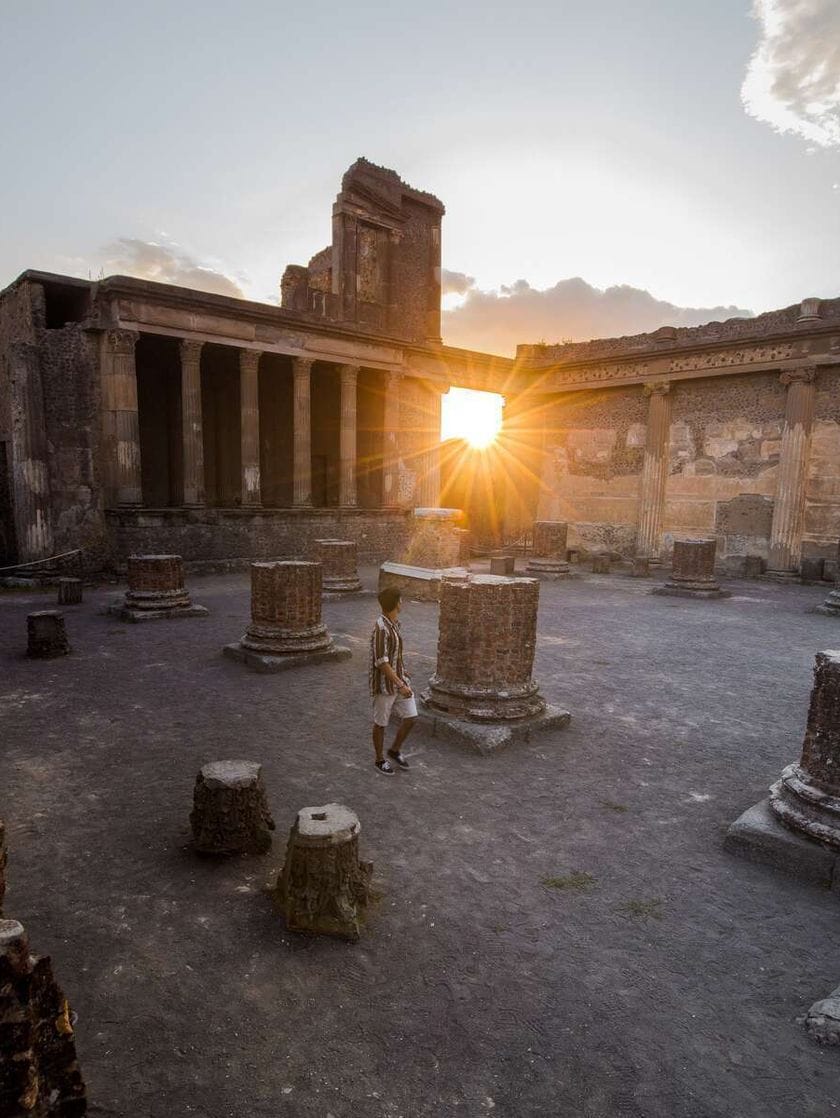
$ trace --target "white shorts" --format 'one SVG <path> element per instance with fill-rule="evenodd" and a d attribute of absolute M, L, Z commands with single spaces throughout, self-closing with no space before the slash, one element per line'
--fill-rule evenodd
<path fill-rule="evenodd" d="M 417 717 L 418 713 L 414 696 L 406 698 L 397 694 L 380 693 L 372 696 L 373 720 L 374 724 L 381 727 L 386 727 L 393 711 L 402 719 Z"/>

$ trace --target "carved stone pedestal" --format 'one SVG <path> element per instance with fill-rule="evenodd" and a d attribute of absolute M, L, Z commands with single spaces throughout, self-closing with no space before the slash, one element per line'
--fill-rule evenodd
<path fill-rule="evenodd" d="M 610 574 L 610 556 L 607 554 L 597 554 L 592 556 L 592 574 Z"/>
<path fill-rule="evenodd" d="M 275 900 L 283 915 L 288 931 L 335 936 L 353 941 L 358 940 L 365 911 L 373 896 L 371 887 L 372 863 L 360 861 L 358 847 L 360 824 L 356 815 L 344 805 L 332 803 L 318 807 L 308 807 L 299 811 L 288 841 L 285 864 L 276 884 Z"/>
<path fill-rule="evenodd" d="M 533 551 L 527 565 L 527 572 L 552 578 L 564 578 L 570 576 L 570 566 L 567 560 L 567 546 L 568 526 L 566 522 L 552 521 L 536 521 L 534 524 Z"/>
<path fill-rule="evenodd" d="M 840 616 L 840 546 L 839 544 L 834 587 L 822 605 L 817 607 L 817 611 L 827 615 Z"/>
<path fill-rule="evenodd" d="M 57 600 L 59 605 L 80 604 L 83 599 L 83 583 L 81 579 L 75 578 L 59 578 L 58 583 L 58 593 Z"/>
<path fill-rule="evenodd" d="M 355 542 L 335 539 L 319 539 L 314 541 L 317 561 L 322 565 L 322 591 L 325 595 L 332 593 L 343 595 L 361 591 L 361 583 L 358 575 L 357 562 L 357 546 Z"/>
<path fill-rule="evenodd" d="M 716 539 L 684 540 L 674 540 L 674 546 L 671 576 L 664 586 L 652 589 L 654 594 L 694 598 L 724 598 L 732 596 L 729 591 L 722 590 L 717 582 L 714 571 Z"/>
<path fill-rule="evenodd" d="M 840 649 L 817 652 L 807 725 L 800 762 L 784 769 L 779 780 L 771 787 L 769 798 L 742 815 L 728 830 L 726 848 L 754 860 L 772 864 L 804 879 L 831 887 L 840 893 Z"/>
<path fill-rule="evenodd" d="M 128 558 L 128 578 L 129 588 L 123 603 L 112 606 L 109 612 L 125 621 L 137 622 L 158 619 L 205 616 L 209 613 L 205 607 L 193 605 L 184 584 L 182 558 L 177 555 L 135 555 Z"/>
<path fill-rule="evenodd" d="M 257 671 L 274 672 L 301 665 L 351 657 L 349 648 L 336 646 L 321 619 L 322 573 L 321 563 L 289 560 L 260 562 L 251 564 L 251 623 L 239 643 L 224 646 L 223 653 Z"/>
<path fill-rule="evenodd" d="M 66 633 L 64 615 L 58 610 L 42 610 L 28 615 L 27 620 L 28 643 L 27 654 L 30 658 L 47 659 L 63 656 L 70 652 L 70 647 Z"/>
<path fill-rule="evenodd" d="M 437 668 L 421 698 L 421 717 L 431 730 L 463 742 L 484 753 L 520 738 L 529 738 L 531 731 L 567 725 L 570 717 L 567 712 L 547 705 L 532 677 L 540 583 L 532 578 L 509 578 L 492 575 L 476 575 L 462 580 L 442 580 L 441 587 Z"/>
<path fill-rule="evenodd" d="M 2 1035 L 0 1046 L 0 1113 L 6 1118 L 80 1118 L 87 1113 L 85 1088 L 77 1060 L 69 1006 L 53 975 L 50 958 L 31 955 L 24 927 L 16 920 L 0 920 L 0 1028 Z"/>
<path fill-rule="evenodd" d="M 275 825 L 271 815 L 261 774 L 261 765 L 255 762 L 226 760 L 209 763 L 201 768 L 197 776 L 194 792 L 194 806 L 190 816 L 195 848 L 202 853 L 227 854 L 263 854 L 269 849 Z"/>

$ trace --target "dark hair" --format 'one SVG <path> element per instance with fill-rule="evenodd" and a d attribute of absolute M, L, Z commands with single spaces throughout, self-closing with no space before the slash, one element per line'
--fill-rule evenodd
<path fill-rule="evenodd" d="M 393 610 L 401 601 L 401 593 L 396 587 L 391 586 L 385 588 L 378 593 L 378 600 L 383 612 L 387 614 Z"/>

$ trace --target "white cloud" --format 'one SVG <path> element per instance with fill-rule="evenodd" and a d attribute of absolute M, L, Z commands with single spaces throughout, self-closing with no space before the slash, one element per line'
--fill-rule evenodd
<path fill-rule="evenodd" d="M 836 0 L 753 0 L 753 14 L 760 24 L 761 32 L 759 43 L 750 61 L 741 93 L 746 112 L 781 132 L 795 133 L 813 145 L 824 147 L 840 146 L 840 2 Z"/>
<path fill-rule="evenodd" d="M 707 308 L 685 308 L 657 299 L 647 291 L 627 285 L 620 285 L 601 290 L 576 277 L 560 281 L 550 289 L 538 290 L 523 279 L 498 291 L 484 291 L 472 286 L 461 306 L 443 312 L 443 336 L 446 344 L 504 354 L 513 354 L 518 343 L 578 341 L 652 331 L 664 325 L 693 326 L 737 316 L 750 317 L 753 312 L 732 306 L 719 306 Z"/>
<path fill-rule="evenodd" d="M 441 269 L 441 291 L 443 296 L 450 295 L 464 295 L 475 285 L 475 278 L 461 272 L 456 272 L 445 269 Z"/>
<path fill-rule="evenodd" d="M 236 281 L 224 273 L 199 262 L 176 246 L 130 238 L 121 238 L 104 248 L 100 265 L 106 275 L 125 274 L 158 282 L 172 284 L 212 293 L 240 298 L 244 297 L 242 289 Z"/>

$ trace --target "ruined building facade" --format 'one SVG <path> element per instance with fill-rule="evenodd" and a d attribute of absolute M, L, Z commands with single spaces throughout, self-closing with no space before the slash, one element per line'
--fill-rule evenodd
<path fill-rule="evenodd" d="M 815 300 L 755 318 L 566 346 L 520 346 L 515 360 L 444 346 L 440 339 L 441 202 L 404 184 L 395 173 L 360 160 L 346 172 L 333 211 L 333 243 L 304 266 L 286 268 L 279 307 L 120 276 L 94 282 L 29 271 L 0 294 L 0 568 L 83 548 L 87 568 L 121 567 L 130 552 L 175 552 L 190 564 L 306 554 L 317 537 L 356 540 L 360 560 L 391 558 L 403 548 L 413 507 L 461 502 L 500 539 L 522 535 L 534 518 L 567 520 L 571 547 L 655 556 L 668 554 L 674 536 L 717 536 L 719 560 L 734 569 L 745 555 L 761 555 L 774 570 L 794 571 L 803 556 L 833 556 L 840 531 L 840 300 Z M 452 385 L 504 393 L 506 422 L 498 448 L 476 463 L 439 445 L 441 396 Z"/>

